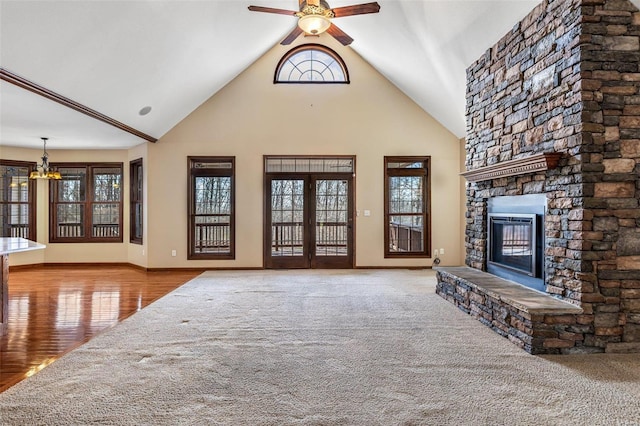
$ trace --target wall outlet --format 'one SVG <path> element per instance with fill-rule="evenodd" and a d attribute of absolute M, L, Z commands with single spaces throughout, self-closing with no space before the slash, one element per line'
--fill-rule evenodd
<path fill-rule="evenodd" d="M 435 249 L 433 255 L 434 257 L 438 257 L 439 254 L 438 249 Z"/>
<path fill-rule="evenodd" d="M 174 257 L 178 256 L 177 255 L 177 251 L 176 250 L 172 250 L 171 252 L 171 256 Z"/>
<path fill-rule="evenodd" d="M 371 211 L 369 210 L 364 210 L 364 215 L 365 217 L 369 217 L 371 215 Z"/>
<path fill-rule="evenodd" d="M 144 257 L 145 253 L 145 249 L 142 249 L 142 254 Z"/>
<path fill-rule="evenodd" d="M 443 248 L 440 249 L 440 254 L 443 255 L 445 254 L 445 252 Z"/>

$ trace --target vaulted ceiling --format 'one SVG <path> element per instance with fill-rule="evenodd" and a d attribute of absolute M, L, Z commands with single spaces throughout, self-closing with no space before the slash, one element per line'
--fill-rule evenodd
<path fill-rule="evenodd" d="M 297 9 L 297 0 L 126 0 L 44 1 L 0 0 L 0 67 L 152 136 L 159 138 L 286 36 L 295 25 L 295 17 L 247 11 L 250 4 L 287 9 Z M 465 72 L 467 67 L 508 31 L 539 2 L 535 0 L 449 0 L 378 0 L 382 10 L 377 14 L 337 18 L 336 23 L 355 40 L 350 47 L 454 134 L 462 138 L 465 133 Z M 0 85 L 0 145 L 39 148 L 42 135 L 50 137 L 49 149 L 125 148 L 146 142 L 142 139 L 3 81 Z M 337 7 L 370 1 L 332 0 L 329 5 Z M 139 111 L 146 106 L 153 108 L 149 114 L 140 116 Z"/>

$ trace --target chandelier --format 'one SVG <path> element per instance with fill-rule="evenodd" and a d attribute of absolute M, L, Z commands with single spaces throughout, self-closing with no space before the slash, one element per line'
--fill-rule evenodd
<path fill-rule="evenodd" d="M 51 169 L 48 159 L 48 154 L 46 150 L 46 143 L 49 138 L 42 137 L 44 147 L 43 148 L 43 154 L 41 158 L 42 162 L 36 166 L 36 170 L 31 172 L 29 178 L 32 179 L 54 179 L 58 180 L 62 178 L 60 173 Z"/>

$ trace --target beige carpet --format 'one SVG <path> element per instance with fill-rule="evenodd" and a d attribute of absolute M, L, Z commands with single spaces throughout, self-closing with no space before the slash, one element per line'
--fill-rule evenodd
<path fill-rule="evenodd" d="M 530 356 L 434 294 L 435 282 L 431 271 L 259 271 L 255 272 L 207 272 L 29 378 L 0 395 L 0 425 L 70 425 L 101 424 L 130 425 L 640 425 L 640 355 Z"/>

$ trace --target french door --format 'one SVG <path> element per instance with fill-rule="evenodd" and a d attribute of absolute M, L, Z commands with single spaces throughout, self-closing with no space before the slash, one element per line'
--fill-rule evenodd
<path fill-rule="evenodd" d="M 265 175 L 265 224 L 265 268 L 353 268 L 353 173 L 328 174 L 324 173 L 316 174 L 310 173 L 300 174 L 277 173 Z"/>

